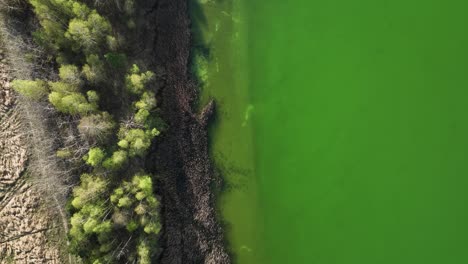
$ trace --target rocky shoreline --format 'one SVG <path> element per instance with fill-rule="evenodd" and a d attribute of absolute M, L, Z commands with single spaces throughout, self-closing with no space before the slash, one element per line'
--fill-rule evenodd
<path fill-rule="evenodd" d="M 156 39 L 154 45 L 156 57 L 156 63 L 165 70 L 165 84 L 158 93 L 162 118 L 168 123 L 169 127 L 157 144 L 155 151 L 156 155 L 152 161 L 155 170 L 160 176 L 159 184 L 162 197 L 162 208 L 164 232 L 161 239 L 163 249 L 160 262 L 164 264 L 193 263 L 214 263 L 219 264 L 232 263 L 225 247 L 223 231 L 217 219 L 214 201 L 215 197 L 212 189 L 214 174 L 208 151 L 208 144 L 207 123 L 214 110 L 214 102 L 210 102 L 199 115 L 194 109 L 198 94 L 196 87 L 188 72 L 188 66 L 191 44 L 190 22 L 188 13 L 186 0 L 159 0 L 156 11 Z"/>

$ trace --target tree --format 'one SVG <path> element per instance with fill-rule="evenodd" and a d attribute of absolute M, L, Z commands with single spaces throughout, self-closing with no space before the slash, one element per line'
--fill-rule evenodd
<path fill-rule="evenodd" d="M 145 128 L 150 129 L 154 128 L 157 122 L 157 121 L 154 115 L 152 117 L 151 112 L 155 109 L 156 105 L 156 98 L 154 93 L 149 91 L 145 91 L 141 96 L 139 101 L 135 102 L 134 105 L 137 111 L 135 114 L 134 118 L 137 123 L 144 126 Z"/>
<path fill-rule="evenodd" d="M 73 16 L 72 7 L 72 1 L 54 0 L 30 0 L 31 5 L 32 5 L 42 27 L 40 30 L 34 33 L 35 39 L 42 45 L 56 52 L 63 48 L 68 46 L 68 41 L 64 36 L 66 28 L 62 25 L 67 25 L 69 20 Z"/>
<path fill-rule="evenodd" d="M 143 93 L 140 99 L 140 100 L 135 103 L 135 107 L 140 110 L 143 109 L 149 111 L 153 110 L 156 106 L 157 103 L 156 98 L 154 93 L 149 91 L 147 91 Z"/>
<path fill-rule="evenodd" d="M 110 158 L 106 159 L 103 163 L 103 167 L 110 170 L 117 170 L 123 167 L 123 165 L 127 162 L 128 158 L 128 155 L 126 151 L 122 150 L 117 150 L 119 151 L 115 151 Z"/>
<path fill-rule="evenodd" d="M 138 224 L 135 220 L 131 220 L 126 226 L 126 228 L 129 232 L 133 232 L 138 229 L 139 225 Z"/>
<path fill-rule="evenodd" d="M 86 92 L 87 98 L 89 103 L 94 104 L 96 104 L 96 106 L 99 102 L 99 98 L 100 98 L 97 92 L 93 90 L 90 90 Z"/>
<path fill-rule="evenodd" d="M 100 166 L 105 157 L 105 154 L 103 150 L 97 147 L 95 147 L 90 149 L 86 157 L 86 163 L 91 166 L 96 167 Z"/>
<path fill-rule="evenodd" d="M 54 91 L 49 94 L 49 100 L 52 105 L 59 111 L 66 114 L 77 115 L 77 114 L 82 115 L 86 115 L 97 111 L 97 104 L 89 103 L 87 99 L 82 94 L 77 92 L 73 92 L 66 94 Z"/>
<path fill-rule="evenodd" d="M 59 76 L 63 82 L 70 84 L 79 88 L 82 84 L 81 74 L 77 66 L 73 65 L 61 65 L 59 69 Z"/>
<path fill-rule="evenodd" d="M 88 56 L 87 55 L 86 61 L 87 63 L 83 66 L 82 71 L 82 72 L 87 80 L 92 83 L 95 84 L 105 79 L 105 72 L 104 63 L 100 59 L 98 55 L 92 54 Z"/>
<path fill-rule="evenodd" d="M 148 244 L 145 240 L 141 240 L 138 245 L 137 248 L 137 252 L 139 259 L 139 264 L 150 264 L 151 262 L 150 252 L 150 248 Z"/>
<path fill-rule="evenodd" d="M 90 13 L 91 12 L 90 8 L 85 5 L 78 2 L 74 2 L 72 5 L 72 10 L 74 15 L 79 18 L 82 19 L 86 19 Z"/>
<path fill-rule="evenodd" d="M 145 131 L 141 129 L 121 129 L 119 133 L 119 138 L 122 140 L 119 142 L 119 146 L 125 149 L 128 149 L 129 155 L 131 157 L 138 156 L 143 157 L 146 153 L 147 149 L 150 147 L 152 139 L 158 134 L 154 131 Z"/>
<path fill-rule="evenodd" d="M 35 100 L 35 101 L 39 100 L 43 98 L 48 94 L 48 90 L 47 83 L 41 80 L 34 80 L 36 81 L 28 80 L 14 80 L 11 84 L 14 90 L 16 91 L 23 96 L 31 100 Z"/>
<path fill-rule="evenodd" d="M 126 75 L 126 86 L 129 91 L 134 94 L 141 94 L 146 90 L 144 90 L 146 85 L 154 78 L 154 73 L 150 71 L 146 71 L 145 73 L 140 73 L 140 71 L 139 67 L 135 64 L 133 64 L 129 74 Z"/>
<path fill-rule="evenodd" d="M 73 193 L 72 206 L 77 209 L 82 208 L 86 204 L 94 201 L 100 198 L 104 194 L 107 189 L 108 183 L 100 176 L 93 175 L 89 174 L 82 174 L 80 178 L 82 183 L 78 186 L 73 189 Z"/>
<path fill-rule="evenodd" d="M 65 33 L 65 37 L 73 42 L 75 51 L 82 50 L 87 54 L 97 51 L 100 46 L 107 40 L 106 37 L 111 31 L 111 26 L 109 22 L 104 18 L 98 14 L 95 10 L 92 10 L 86 18 L 74 18 L 70 20 L 67 31 Z"/>
<path fill-rule="evenodd" d="M 143 125 L 145 124 L 147 120 L 150 115 L 150 112 L 148 110 L 144 109 L 139 109 L 135 115 L 135 117 L 134 117 L 136 122 Z"/>
<path fill-rule="evenodd" d="M 81 136 L 88 141 L 93 141 L 104 142 L 111 137 L 114 129 L 116 125 L 112 117 L 109 113 L 105 112 L 99 112 L 98 114 L 94 114 L 81 118 L 78 127 Z"/>

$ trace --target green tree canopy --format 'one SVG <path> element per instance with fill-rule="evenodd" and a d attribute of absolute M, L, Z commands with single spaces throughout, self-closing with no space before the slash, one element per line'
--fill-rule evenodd
<path fill-rule="evenodd" d="M 132 67 L 130 70 L 129 74 L 126 75 L 126 86 L 129 91 L 134 94 L 141 94 L 145 91 L 145 87 L 154 77 L 154 73 L 150 71 L 147 71 L 143 73 L 141 73 L 139 67 L 135 64 L 134 63 Z"/>
<path fill-rule="evenodd" d="M 73 65 L 61 65 L 59 69 L 59 76 L 63 82 L 70 84 L 77 87 L 81 86 L 82 84 L 81 74 L 77 66 Z"/>
<path fill-rule="evenodd" d="M 96 167 L 100 166 L 105 157 L 105 153 L 104 152 L 101 148 L 95 147 L 90 149 L 87 155 L 86 163 L 91 166 Z"/>
<path fill-rule="evenodd" d="M 95 201 L 100 198 L 104 194 L 107 189 L 108 182 L 100 176 L 88 174 L 82 174 L 80 178 L 81 180 L 80 185 L 73 189 L 73 196 L 72 203 L 73 207 L 79 209 L 83 207 L 86 203 Z"/>

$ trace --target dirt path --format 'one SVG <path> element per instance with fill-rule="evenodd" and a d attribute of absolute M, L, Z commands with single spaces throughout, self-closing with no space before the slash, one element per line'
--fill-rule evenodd
<path fill-rule="evenodd" d="M 15 96 L 9 86 L 7 64 L 0 63 L 0 263 L 62 263 L 59 258 L 59 252 L 56 248 L 52 248 L 47 233 L 55 228 L 52 220 L 47 217 L 41 206 L 41 196 L 27 180 L 24 172 L 27 161 L 27 146 L 16 104 Z"/>

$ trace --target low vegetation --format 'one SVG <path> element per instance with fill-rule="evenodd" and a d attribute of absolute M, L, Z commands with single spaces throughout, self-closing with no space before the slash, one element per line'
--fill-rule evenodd
<path fill-rule="evenodd" d="M 53 54 L 58 77 L 49 79 L 19 80 L 12 81 L 12 87 L 26 99 L 53 106 L 60 115 L 69 119 L 71 129 L 76 130 L 83 144 L 69 144 L 57 149 L 57 156 L 72 165 L 81 174 L 79 182 L 72 190 L 69 209 L 71 226 L 69 232 L 70 250 L 86 263 L 151 263 L 151 259 L 157 252 L 157 241 L 161 226 L 159 214 L 159 202 L 154 190 L 154 176 L 145 171 L 144 160 L 155 138 L 160 134 L 161 122 L 156 114 L 157 100 L 151 87 L 156 78 L 154 72 L 141 70 L 124 51 L 124 44 L 117 35 L 110 20 L 83 2 L 75 0 L 28 0 L 41 26 L 33 35 L 36 42 L 49 54 Z M 135 27 L 132 16 L 135 3 L 131 0 L 125 0 L 123 17 L 129 29 Z"/>

